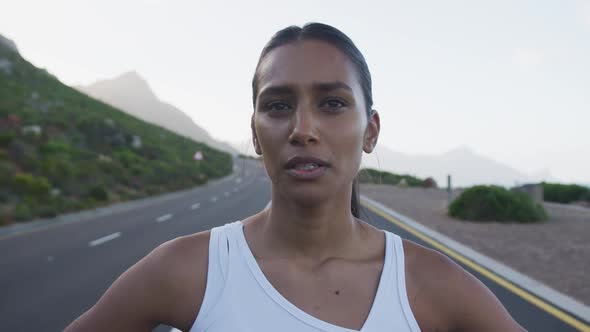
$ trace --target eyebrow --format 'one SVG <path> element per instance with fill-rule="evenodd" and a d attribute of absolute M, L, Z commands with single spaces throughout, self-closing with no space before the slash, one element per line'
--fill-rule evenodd
<path fill-rule="evenodd" d="M 334 81 L 336 82 L 318 83 L 313 83 L 312 85 L 313 89 L 314 89 L 326 92 L 341 89 L 347 90 L 352 93 L 352 88 L 346 84 L 340 81 Z"/>
<path fill-rule="evenodd" d="M 343 82 L 339 81 L 333 82 L 316 82 L 312 83 L 312 89 L 321 91 L 326 92 L 342 89 L 352 92 L 352 88 L 348 85 Z M 270 86 L 264 89 L 260 92 L 259 96 L 270 94 L 277 94 L 279 95 L 292 94 L 295 89 L 294 89 L 293 85 L 287 85 L 282 85 Z"/>

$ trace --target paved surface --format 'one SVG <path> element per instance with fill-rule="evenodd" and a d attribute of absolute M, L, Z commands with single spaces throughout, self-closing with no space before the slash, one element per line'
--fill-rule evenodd
<path fill-rule="evenodd" d="M 590 209 L 572 208 L 562 205 L 544 203 L 549 218 L 546 222 L 536 223 L 514 223 L 459 221 L 447 215 L 448 195 L 445 189 L 403 188 L 387 185 L 361 184 L 361 193 L 408 217 L 433 230 L 443 234 L 524 274 L 590 307 L 590 284 L 588 275 L 590 271 Z M 582 316 L 590 320 L 590 308 Z"/>
<path fill-rule="evenodd" d="M 124 211 L 5 238 L 0 241 L 0 331 L 61 331 L 67 324 L 94 304 L 111 283 L 130 266 L 147 254 L 158 245 L 173 238 L 207 229 L 249 216 L 264 208 L 270 198 L 270 187 L 262 169 L 246 168 L 241 169 L 239 175 L 206 187 L 191 191 L 172 200 L 167 200 Z M 529 331 L 576 331 L 573 328 L 491 281 L 474 273 L 496 294 L 516 319 Z M 375 213 L 368 212 L 371 223 L 381 228 L 389 230 L 420 243 L 422 242 Z M 170 327 L 160 326 L 156 331 L 170 331 Z"/>

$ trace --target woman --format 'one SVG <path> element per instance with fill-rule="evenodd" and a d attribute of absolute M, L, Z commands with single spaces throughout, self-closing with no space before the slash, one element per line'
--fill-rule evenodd
<path fill-rule="evenodd" d="M 443 255 L 369 225 L 358 218 L 358 201 L 353 183 L 360 166 L 362 152 L 371 153 L 376 144 L 380 128 L 379 114 L 372 109 L 371 78 L 364 58 L 349 38 L 335 28 L 314 22 L 303 27 L 289 27 L 278 32 L 263 49 L 253 80 L 254 110 L 251 121 L 253 141 L 256 153 L 262 156 L 266 170 L 272 182 L 272 203 L 270 207 L 251 217 L 208 231 L 176 239 L 160 246 L 117 279 L 98 303 L 69 326 L 65 331 L 148 331 L 162 323 L 187 331 L 522 331 L 492 293 L 476 279 Z"/>

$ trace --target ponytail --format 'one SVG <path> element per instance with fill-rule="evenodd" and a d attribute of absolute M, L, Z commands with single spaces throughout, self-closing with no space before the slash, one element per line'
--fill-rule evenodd
<path fill-rule="evenodd" d="M 359 190 L 359 186 L 358 177 L 353 180 L 352 188 L 351 203 L 351 209 L 352 215 L 356 218 L 360 218 L 360 205 Z"/>

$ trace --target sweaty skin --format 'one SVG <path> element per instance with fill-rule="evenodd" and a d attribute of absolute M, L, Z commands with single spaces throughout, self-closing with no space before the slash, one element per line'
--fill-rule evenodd
<path fill-rule="evenodd" d="M 270 208 L 243 220 L 246 240 L 264 274 L 274 287 L 290 302 L 311 315 L 335 325 L 358 330 L 366 319 L 375 295 L 384 260 L 385 241 L 383 232 L 351 215 L 351 183 L 358 172 L 363 151 L 369 154 L 374 149 L 380 129 L 379 113 L 367 116 L 364 99 L 355 68 L 346 55 L 330 44 L 321 41 L 305 40 L 281 46 L 270 52 L 263 60 L 259 69 L 257 100 L 251 122 L 255 151 L 263 156 L 264 165 L 272 183 L 272 204 Z M 150 331 L 161 322 L 188 331 L 197 315 L 204 295 L 207 275 L 209 230 L 173 240 L 160 246 L 118 278 L 97 303 L 68 327 L 65 331 Z M 492 293 L 480 282 L 444 255 L 404 239 L 406 285 L 411 308 L 422 331 L 523 331 Z M 292 156 L 314 156 L 330 164 L 321 176 L 310 181 L 298 179 L 289 174 L 284 165 Z"/>

